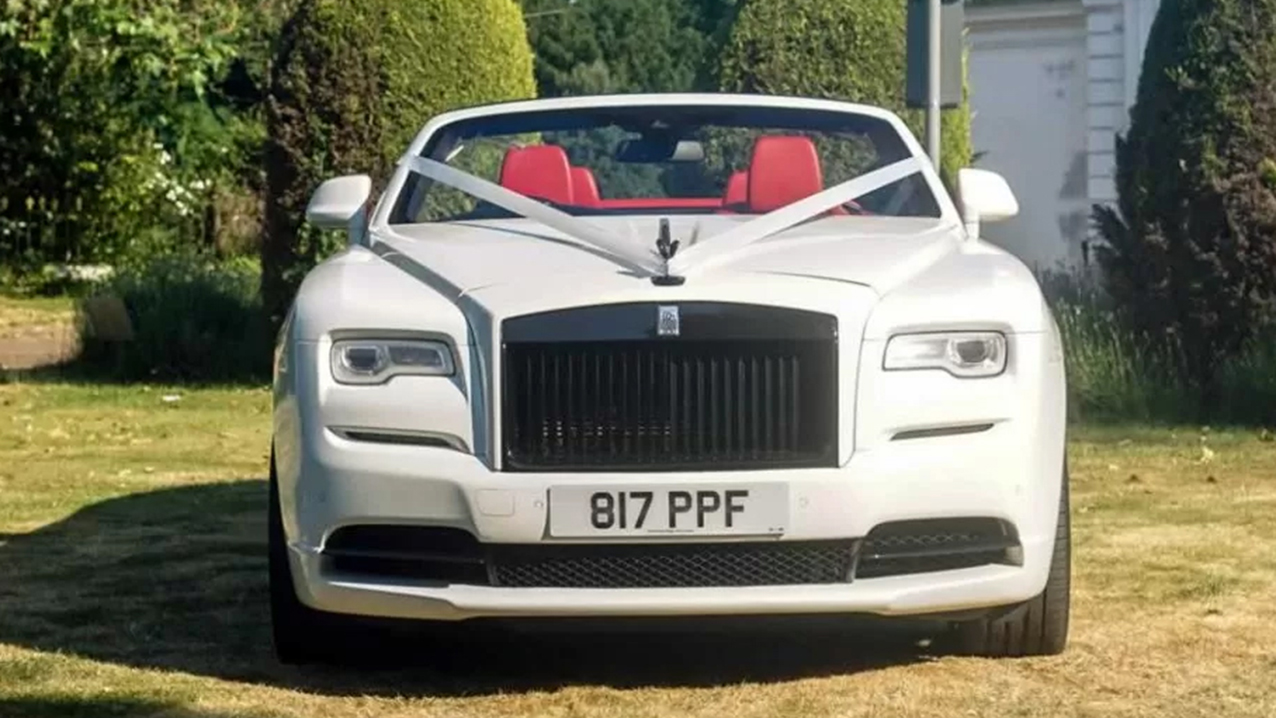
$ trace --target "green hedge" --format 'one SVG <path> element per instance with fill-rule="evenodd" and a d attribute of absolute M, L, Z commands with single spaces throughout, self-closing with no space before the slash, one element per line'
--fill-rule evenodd
<path fill-rule="evenodd" d="M 279 324 L 304 273 L 344 239 L 340 237 L 322 237 L 301 223 L 310 194 L 324 179 L 341 174 L 370 173 L 378 183 L 387 178 L 393 163 L 411 138 L 432 115 L 457 107 L 535 95 L 531 53 L 520 8 L 510 0 L 303 0 L 280 34 L 271 81 L 268 118 L 266 234 L 262 252 L 264 302 L 272 323 Z"/>
<path fill-rule="evenodd" d="M 1204 407 L 1227 411 L 1224 374 L 1230 361 L 1247 351 L 1252 339 L 1271 323 L 1276 302 L 1276 32 L 1276 0 L 1185 0 L 1162 3 L 1150 32 L 1128 133 L 1116 142 L 1117 207 L 1096 206 L 1095 221 L 1105 241 L 1096 252 L 1127 325 L 1137 331 L 1164 336 L 1179 348 L 1173 359 L 1180 380 L 1196 390 Z"/>
<path fill-rule="evenodd" d="M 880 106 L 899 112 L 920 140 L 924 136 L 922 111 L 904 109 L 907 3 L 903 0 L 751 0 L 743 6 L 726 43 L 719 65 L 719 85 L 724 91 L 798 95 L 845 100 Z M 960 108 L 943 112 L 941 173 L 951 188 L 957 170 L 971 163 L 969 106 L 965 102 Z"/>

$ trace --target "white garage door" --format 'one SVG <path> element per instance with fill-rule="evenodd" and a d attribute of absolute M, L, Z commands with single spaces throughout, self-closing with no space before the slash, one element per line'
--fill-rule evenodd
<path fill-rule="evenodd" d="M 1086 66 L 1085 21 L 1078 2 L 1076 12 L 1057 9 L 1050 13 L 1041 13 L 1037 4 L 968 10 L 973 147 L 980 156 L 974 165 L 1004 174 L 1019 198 L 1022 213 L 1015 219 L 983 228 L 985 236 L 1035 267 L 1052 268 L 1061 263 L 1079 265 L 1088 223 L 1086 152 Z"/>

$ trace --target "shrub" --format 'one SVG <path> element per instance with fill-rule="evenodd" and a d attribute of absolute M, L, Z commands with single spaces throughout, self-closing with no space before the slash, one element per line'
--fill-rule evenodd
<path fill-rule="evenodd" d="M 243 162 L 239 147 L 253 136 L 231 109 L 216 102 L 215 82 L 235 52 L 239 12 L 215 0 L 10 0 L 0 21 L 0 92 L 7 100 L 0 105 L 0 148 L 0 262 L 11 267 L 37 267 L 44 262 L 111 261 L 128 252 L 139 233 L 161 231 L 184 240 L 199 236 L 213 188 Z"/>
<path fill-rule="evenodd" d="M 255 260 L 245 259 L 217 261 L 198 253 L 168 255 L 147 263 L 125 266 L 103 285 L 94 296 L 118 297 L 124 304 L 134 334 L 130 341 L 111 341 L 96 335 L 86 323 L 78 365 L 89 374 L 120 380 L 264 380 L 270 377 L 270 338 L 261 309 L 258 290 L 260 272 Z"/>
<path fill-rule="evenodd" d="M 381 181 L 413 135 L 431 115 L 456 107 L 534 95 L 531 54 L 520 9 L 512 0 L 419 0 L 409 3 L 390 0 L 303 0 L 282 31 L 272 72 L 268 116 L 266 228 L 262 251 L 262 292 L 272 324 L 280 323 L 305 272 L 336 246 L 337 237 L 324 237 L 302 224 L 305 205 L 316 186 L 329 176 L 364 172 Z"/>
<path fill-rule="evenodd" d="M 1120 307 L 1093 276 L 1073 271 L 1039 270 L 1037 276 L 1062 332 L 1068 379 L 1070 420 L 1087 423 L 1145 421 L 1167 424 L 1191 423 L 1201 418 L 1200 396 L 1182 381 L 1179 366 L 1183 346 L 1177 335 L 1133 329 L 1121 318 Z M 1209 417 L 1211 422 L 1270 426 L 1276 419 L 1276 328 L 1264 327 L 1248 340 L 1239 352 L 1221 362 L 1217 372 L 1217 404 Z"/>
<path fill-rule="evenodd" d="M 885 107 L 899 113 L 918 137 L 923 138 L 924 112 L 904 107 L 907 3 L 899 0 L 752 0 L 743 6 L 730 32 L 719 66 L 719 86 L 726 91 L 790 94 L 852 101 Z M 958 169 L 971 163 L 969 107 L 964 101 L 960 108 L 943 111 L 941 135 L 942 150 L 941 173 L 951 188 Z"/>
<path fill-rule="evenodd" d="M 1276 37 L 1276 0 L 1186 0 L 1162 3 L 1152 27 L 1127 135 L 1116 139 L 1117 207 L 1095 206 L 1094 219 L 1105 244 L 1096 250 L 1110 293 L 1126 311 L 1125 320 L 1137 331 L 1168 337 L 1182 350 L 1175 354 L 1175 370 L 1209 409 L 1221 399 L 1220 368 L 1244 349 L 1266 317 L 1276 286 Z"/>
<path fill-rule="evenodd" d="M 1081 422 L 1153 422 L 1170 425 L 1196 422 L 1201 418 L 1200 397 L 1180 380 L 1177 355 L 1183 350 L 1180 341 L 1163 333 L 1142 333 L 1130 330 L 1111 306 L 1110 299 L 1089 295 L 1059 298 L 1051 302 L 1063 336 L 1068 377 L 1069 419 Z M 1276 417 L 1276 333 L 1266 328 L 1250 338 L 1239 352 L 1221 362 L 1217 372 L 1217 402 L 1209 417 L 1211 423 L 1271 426 Z"/>
<path fill-rule="evenodd" d="M 1141 421 L 1156 420 L 1170 422 L 1183 418 L 1185 408 L 1180 389 L 1176 386 L 1170 355 L 1172 348 L 1158 338 L 1135 334 L 1127 330 L 1101 298 L 1088 293 L 1051 302 L 1064 343 L 1069 399 L 1069 418 L 1075 421 L 1091 422 L 1105 420 Z"/>

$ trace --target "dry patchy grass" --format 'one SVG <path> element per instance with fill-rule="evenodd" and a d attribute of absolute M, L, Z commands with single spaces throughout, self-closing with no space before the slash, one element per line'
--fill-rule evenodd
<path fill-rule="evenodd" d="M 10 336 L 22 333 L 35 332 L 45 327 L 70 324 L 75 316 L 74 301 L 71 297 L 29 298 L 17 298 L 0 295 L 0 336 Z"/>
<path fill-rule="evenodd" d="M 1249 432 L 1131 429 L 1077 430 L 1070 450 L 1076 539 L 1073 641 L 1067 653 L 1057 658 L 997 661 L 928 656 L 903 637 L 861 632 L 841 626 L 713 637 L 699 634 L 498 636 L 461 644 L 432 642 L 407 634 L 381 646 L 405 666 L 296 670 L 275 664 L 268 646 L 263 553 L 268 394 L 264 390 L 0 384 L 0 716 L 168 716 L 174 718 L 242 718 L 262 716 L 742 716 L 1234 716 L 1276 716 L 1276 446 Z"/>
<path fill-rule="evenodd" d="M 43 298 L 16 298 L 0 296 L 0 369 L 28 368 L 65 359 L 73 352 L 77 340 L 75 302 L 68 297 Z"/>

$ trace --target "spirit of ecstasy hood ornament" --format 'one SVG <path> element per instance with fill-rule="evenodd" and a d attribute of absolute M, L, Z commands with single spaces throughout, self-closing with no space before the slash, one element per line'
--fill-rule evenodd
<path fill-rule="evenodd" d="M 664 262 L 664 270 L 663 275 L 652 277 L 651 282 L 658 286 L 675 286 L 680 285 L 686 280 L 680 276 L 672 276 L 669 271 L 669 263 L 679 249 L 680 242 L 676 240 L 671 240 L 669 219 L 661 218 L 659 222 L 659 232 L 656 244 L 657 251 Z"/>
<path fill-rule="evenodd" d="M 661 218 L 659 222 L 659 234 L 656 243 L 657 250 L 659 254 L 666 262 L 674 257 L 680 245 L 679 241 L 671 241 L 670 234 L 670 226 L 668 218 Z"/>

